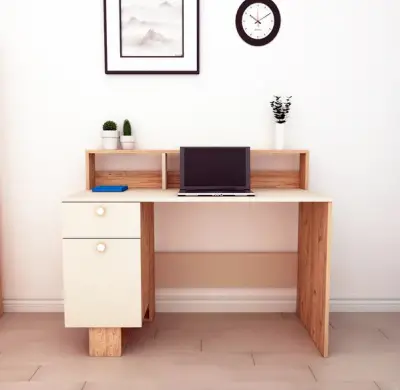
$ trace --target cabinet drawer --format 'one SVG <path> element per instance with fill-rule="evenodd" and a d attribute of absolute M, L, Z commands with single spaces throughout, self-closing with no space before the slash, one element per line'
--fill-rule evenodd
<path fill-rule="evenodd" d="M 62 203 L 63 213 L 63 238 L 140 238 L 140 203 Z"/>
<path fill-rule="evenodd" d="M 139 239 L 107 239 L 103 240 L 83 239 L 63 239 L 63 271 L 64 293 L 65 327 L 142 327 L 141 288 L 141 248 Z"/>

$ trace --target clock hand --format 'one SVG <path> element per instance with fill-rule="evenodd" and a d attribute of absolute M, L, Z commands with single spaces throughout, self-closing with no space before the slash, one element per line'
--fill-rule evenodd
<path fill-rule="evenodd" d="M 261 24 L 259 20 L 254 17 L 255 16 L 250 15 L 251 18 L 255 20 L 255 24 Z"/>
<path fill-rule="evenodd" d="M 272 14 L 270 13 L 260 19 L 259 22 L 261 22 L 261 20 L 262 20 L 269 16 L 270 15 Z"/>

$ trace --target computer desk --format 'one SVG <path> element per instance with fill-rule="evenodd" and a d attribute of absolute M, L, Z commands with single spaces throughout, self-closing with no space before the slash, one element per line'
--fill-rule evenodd
<path fill-rule="evenodd" d="M 63 262 L 65 327 L 89 328 L 89 356 L 122 356 L 125 330 L 142 327 L 144 321 L 153 321 L 155 314 L 154 242 L 154 203 L 191 203 L 299 203 L 298 273 L 297 294 L 297 314 L 323 357 L 328 357 L 330 243 L 332 199 L 301 188 L 280 188 L 254 189 L 256 197 L 178 197 L 176 188 L 162 189 L 164 185 L 162 177 L 168 178 L 165 152 L 159 152 L 163 157 L 162 172 L 158 173 L 157 186 L 161 188 L 132 188 L 122 193 L 93 193 L 89 189 L 98 184 L 123 184 L 128 183 L 130 187 L 143 185 L 149 186 L 150 179 L 155 173 L 100 172 L 95 171 L 95 155 L 104 151 L 87 151 L 87 190 L 66 197 L 62 202 L 63 218 Z M 308 151 L 295 152 L 300 154 L 299 183 L 308 177 Z M 263 175 L 256 173 L 257 177 L 264 176 L 263 183 L 277 180 L 278 174 L 263 170 Z M 302 162 L 302 155 L 306 156 L 306 163 Z M 264 151 L 264 153 L 276 153 L 276 151 Z"/>

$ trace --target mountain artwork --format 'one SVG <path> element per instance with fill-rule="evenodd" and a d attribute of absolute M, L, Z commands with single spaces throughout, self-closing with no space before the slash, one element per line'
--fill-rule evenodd
<path fill-rule="evenodd" d="M 104 12 L 104 70 L 107 75 L 120 74 L 142 75 L 147 74 L 169 74 L 173 75 L 188 74 L 199 75 L 200 71 L 200 0 L 102 0 Z"/>
<path fill-rule="evenodd" d="M 183 0 L 120 0 L 120 51 L 121 57 L 184 57 L 184 32 L 183 9 Z"/>

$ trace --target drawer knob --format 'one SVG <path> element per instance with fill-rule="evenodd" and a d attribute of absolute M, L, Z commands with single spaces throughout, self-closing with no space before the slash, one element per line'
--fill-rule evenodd
<path fill-rule="evenodd" d="M 106 245 L 103 243 L 99 243 L 96 248 L 98 252 L 102 253 L 105 252 L 106 248 Z"/>
<path fill-rule="evenodd" d="M 97 207 L 96 214 L 99 216 L 104 216 L 105 212 L 105 208 L 103 207 L 99 207 L 98 209 Z"/>

